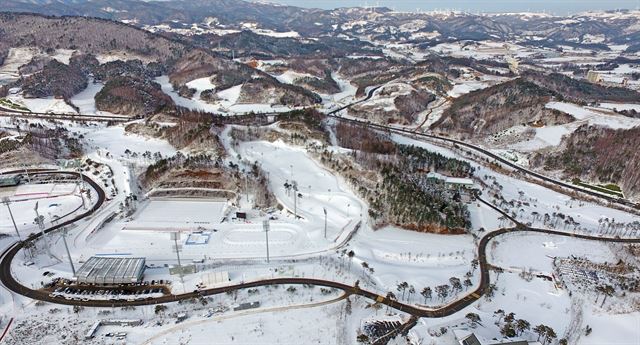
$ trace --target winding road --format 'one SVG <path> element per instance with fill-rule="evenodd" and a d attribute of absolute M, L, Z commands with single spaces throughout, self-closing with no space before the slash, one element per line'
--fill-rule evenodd
<path fill-rule="evenodd" d="M 401 302 L 361 288 L 357 284 L 353 285 L 328 280 L 308 278 L 278 278 L 253 281 L 222 287 L 206 289 L 200 291 L 132 301 L 124 300 L 111 301 L 107 300 L 69 300 L 62 298 L 51 297 L 47 291 L 32 289 L 19 283 L 13 276 L 11 270 L 11 265 L 14 258 L 27 242 L 36 241 L 42 234 L 34 234 L 24 241 L 16 243 L 5 250 L 0 261 L 0 280 L 5 287 L 14 292 L 33 299 L 58 304 L 91 307 L 112 307 L 150 305 L 173 302 L 206 296 L 219 294 L 242 289 L 278 284 L 301 285 L 307 284 L 338 289 L 343 291 L 347 295 L 358 295 L 407 313 L 415 317 L 437 318 L 451 315 L 472 304 L 486 293 L 490 285 L 490 272 L 487 260 L 487 246 L 491 240 L 504 234 L 516 232 L 527 232 L 538 233 L 604 242 L 629 243 L 640 243 L 640 239 L 618 238 L 608 238 L 563 232 L 559 231 L 526 227 L 495 206 L 479 198 L 479 200 L 517 224 L 515 227 L 504 228 L 489 232 L 481 239 L 478 245 L 478 258 L 480 274 L 480 281 L 477 288 L 459 299 L 439 308 L 425 308 Z M 51 232 L 73 223 L 90 215 L 100 208 L 105 199 L 105 194 L 101 187 L 90 178 L 83 175 L 84 180 L 98 192 L 98 199 L 92 208 L 74 218 L 61 223 L 45 230 L 46 233 Z M 68 174 L 71 172 L 49 171 L 39 171 L 34 174 Z"/>
<path fill-rule="evenodd" d="M 509 233 L 520 232 L 537 233 L 603 242 L 628 243 L 640 243 L 639 238 L 611 238 L 569 233 L 559 231 L 527 227 L 522 224 L 497 207 L 479 198 L 479 200 L 512 221 L 516 226 L 488 232 L 480 240 L 478 246 L 478 261 L 480 273 L 480 281 L 475 289 L 461 298 L 441 307 L 435 308 L 426 308 L 404 303 L 361 288 L 357 284 L 353 285 L 327 280 L 308 278 L 278 278 L 253 281 L 222 287 L 206 289 L 200 291 L 132 301 L 124 300 L 111 301 L 107 300 L 69 300 L 62 298 L 51 297 L 47 291 L 31 289 L 17 281 L 12 274 L 11 267 L 12 261 L 18 253 L 28 242 L 35 241 L 40 237 L 40 233 L 34 234 L 22 242 L 16 242 L 2 253 L 0 264 L 0 280 L 6 288 L 25 297 L 57 304 L 93 307 L 112 307 L 160 304 L 219 294 L 242 289 L 278 284 L 302 285 L 307 284 L 332 288 L 341 290 L 347 295 L 358 295 L 417 317 L 437 318 L 451 315 L 467 307 L 485 295 L 490 285 L 490 266 L 487 261 L 487 246 L 492 239 Z M 625 200 L 609 197 L 552 179 L 514 164 L 480 147 L 457 140 L 424 133 L 416 133 L 409 130 L 369 123 L 364 121 L 346 118 L 336 115 L 336 113 L 354 104 L 363 102 L 371 98 L 377 88 L 369 90 L 366 98 L 332 111 L 328 116 L 344 121 L 356 122 L 373 128 L 448 142 L 473 149 L 512 168 L 547 182 L 566 188 L 627 206 L 639 207 L 637 205 Z M 105 194 L 102 188 L 90 178 L 83 175 L 83 179 L 97 191 L 98 199 L 92 208 L 74 218 L 51 227 L 44 231 L 48 233 L 69 225 L 91 215 L 101 207 L 105 200 Z M 73 172 L 49 171 L 33 171 L 32 174 L 78 174 Z"/>

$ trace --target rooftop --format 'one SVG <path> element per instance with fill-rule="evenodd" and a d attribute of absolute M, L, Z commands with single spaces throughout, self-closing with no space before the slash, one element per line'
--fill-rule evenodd
<path fill-rule="evenodd" d="M 145 266 L 145 258 L 99 257 L 93 256 L 82 265 L 74 277 L 75 280 L 81 283 L 106 284 L 120 284 L 133 283 L 141 281 Z"/>

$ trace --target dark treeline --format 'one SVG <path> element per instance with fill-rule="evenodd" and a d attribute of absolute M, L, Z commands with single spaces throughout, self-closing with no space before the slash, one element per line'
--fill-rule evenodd
<path fill-rule="evenodd" d="M 398 144 L 392 141 L 387 133 L 373 131 L 362 125 L 339 123 L 336 129 L 338 142 L 343 146 L 354 150 L 351 154 L 354 160 L 361 168 L 376 172 L 383 179 L 368 185 L 364 178 L 365 172 L 361 171 L 350 176 L 350 182 L 354 184 L 357 190 L 370 204 L 370 215 L 378 225 L 394 224 L 420 231 L 457 233 L 469 229 L 471 225 L 468 211 L 463 203 L 455 200 L 456 191 L 447 189 L 443 180 L 429 176 L 429 172 L 436 172 L 445 175 L 460 177 L 470 177 L 474 170 L 468 162 L 446 157 L 438 153 L 414 146 Z M 325 153 L 322 158 L 325 163 L 339 169 L 340 165 L 331 153 Z M 346 167 L 341 167 L 342 170 L 351 171 Z"/>

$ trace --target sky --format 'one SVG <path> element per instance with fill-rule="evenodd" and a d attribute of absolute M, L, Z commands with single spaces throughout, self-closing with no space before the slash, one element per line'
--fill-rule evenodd
<path fill-rule="evenodd" d="M 402 11 L 428 11 L 438 9 L 448 9 L 472 12 L 524 12 L 528 11 L 535 12 L 546 12 L 559 15 L 595 10 L 634 9 L 640 7 L 640 0 L 532 0 L 528 1 L 512 0 L 314 0 L 269 0 L 267 1 L 303 7 L 310 7 L 328 9 L 339 7 L 374 6 L 383 6 Z"/>

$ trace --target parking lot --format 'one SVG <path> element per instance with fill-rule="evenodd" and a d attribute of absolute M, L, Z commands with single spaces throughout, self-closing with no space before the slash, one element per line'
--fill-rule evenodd
<path fill-rule="evenodd" d="M 171 282 L 167 280 L 162 280 L 132 284 L 123 284 L 111 286 L 107 286 L 84 284 L 77 284 L 68 280 L 59 279 L 51 283 L 46 289 L 50 292 L 49 297 L 62 298 L 69 300 L 79 300 L 84 301 L 97 300 L 120 301 L 137 301 L 155 298 L 170 294 L 170 287 Z"/>

